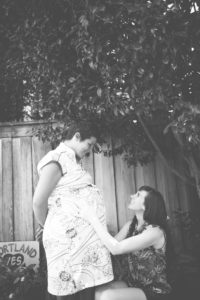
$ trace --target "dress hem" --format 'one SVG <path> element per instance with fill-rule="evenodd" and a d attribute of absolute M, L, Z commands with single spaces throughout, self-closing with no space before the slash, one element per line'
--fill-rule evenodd
<path fill-rule="evenodd" d="M 49 288 L 48 290 L 48 294 L 49 293 L 54 296 L 63 296 L 72 295 L 82 291 L 83 290 L 87 289 L 88 288 L 94 287 L 104 284 L 108 283 L 114 280 L 114 275 L 110 280 L 106 281 L 99 281 L 95 282 L 95 285 L 90 285 L 82 289 L 78 290 L 74 293 L 67 294 L 65 293 L 66 294 L 60 293 L 58 294 L 52 291 L 51 292 Z"/>

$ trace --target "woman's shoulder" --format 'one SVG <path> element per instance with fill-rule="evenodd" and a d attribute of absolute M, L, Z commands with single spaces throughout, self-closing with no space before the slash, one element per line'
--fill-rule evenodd
<path fill-rule="evenodd" d="M 161 229 L 161 227 L 157 225 L 154 225 L 148 224 L 145 228 L 146 231 L 154 233 L 155 235 L 162 236 L 164 235 L 163 229 Z"/>
<path fill-rule="evenodd" d="M 148 237 L 149 238 L 150 238 L 156 242 L 154 243 L 156 243 L 163 239 L 164 238 L 165 238 L 163 230 L 158 226 L 151 225 L 147 225 L 140 233 L 141 234 Z"/>
<path fill-rule="evenodd" d="M 55 161 L 59 160 L 60 157 L 70 158 L 73 159 L 74 157 L 73 153 L 71 153 L 68 149 L 63 147 L 61 142 L 61 144 L 60 144 L 55 148 L 49 151 L 41 158 L 40 162 L 46 160 L 57 160 Z"/>
<path fill-rule="evenodd" d="M 63 175 L 65 174 L 73 168 L 76 162 L 75 155 L 72 151 L 68 150 L 68 147 L 64 147 L 61 143 L 59 146 L 52 150 L 47 153 L 46 154 L 39 162 L 37 166 L 38 173 L 40 174 L 41 171 L 43 167 L 52 162 L 55 163 L 57 163 L 61 169 Z"/>
<path fill-rule="evenodd" d="M 166 241 L 164 240 L 166 239 L 164 231 L 160 226 L 152 225 L 148 225 L 146 228 L 146 232 L 154 238 L 154 245 L 153 245 L 156 249 L 161 248 L 162 248 L 164 244 L 165 246 Z"/>
<path fill-rule="evenodd" d="M 71 148 L 67 146 L 62 142 L 55 148 L 55 149 L 50 152 L 54 155 L 60 156 L 58 157 L 62 156 L 66 158 L 66 159 L 70 159 L 74 161 L 76 161 L 75 154 L 75 153 Z"/>

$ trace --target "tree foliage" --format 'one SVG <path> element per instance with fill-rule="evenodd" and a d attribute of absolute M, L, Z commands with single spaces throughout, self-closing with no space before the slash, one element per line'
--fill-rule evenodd
<path fill-rule="evenodd" d="M 165 156 L 181 150 L 188 154 L 194 164 L 198 165 L 200 137 L 200 30 L 199 1 L 145 0 L 67 0 L 2 0 L 0 14 L 0 59 L 1 63 L 0 76 L 0 115 L 1 121 L 20 120 L 25 118 L 55 120 L 67 123 L 75 119 L 91 119 L 98 123 L 103 136 L 108 133 L 123 140 L 122 145 L 114 150 L 118 152 L 127 151 L 129 163 L 133 164 L 137 162 L 146 163 L 153 157 L 157 149 L 151 145 L 153 140 Z M 49 127 L 41 132 L 43 138 L 58 139 L 62 129 Z M 193 176 L 199 177 L 198 169 Z"/>

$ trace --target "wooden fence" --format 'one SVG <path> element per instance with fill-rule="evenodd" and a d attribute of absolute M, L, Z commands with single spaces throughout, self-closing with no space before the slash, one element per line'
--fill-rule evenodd
<path fill-rule="evenodd" d="M 34 240 L 35 232 L 37 225 L 34 219 L 32 207 L 32 197 L 38 178 L 36 167 L 40 159 L 51 148 L 48 143 L 43 143 L 33 136 L 32 129 L 43 125 L 39 123 L 18 123 L 16 124 L 1 124 L 0 127 L 0 241 L 29 241 Z M 83 163 L 86 169 L 92 174 L 94 182 L 102 191 L 105 201 L 107 216 L 109 230 L 114 233 L 129 219 L 133 216 L 127 208 L 127 204 L 130 199 L 130 194 L 135 192 L 139 186 L 146 184 L 155 187 L 164 195 L 168 214 L 170 218 L 173 229 L 173 236 L 182 246 L 183 240 L 183 235 L 181 230 L 175 221 L 174 215 L 174 211 L 179 210 L 187 211 L 191 209 L 191 205 L 192 189 L 181 180 L 173 174 L 169 168 L 165 166 L 159 157 L 152 163 L 146 166 L 128 167 L 122 156 L 106 157 L 102 154 L 92 154 L 87 158 L 85 158 Z M 179 170 L 184 167 L 180 157 L 174 161 L 169 162 L 169 164 Z"/>

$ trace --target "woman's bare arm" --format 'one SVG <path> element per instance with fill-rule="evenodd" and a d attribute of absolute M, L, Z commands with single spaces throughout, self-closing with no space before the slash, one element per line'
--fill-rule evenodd
<path fill-rule="evenodd" d="M 56 185 L 60 179 L 62 175 L 59 167 L 56 162 L 52 162 L 43 167 L 43 168 L 37 185 L 35 191 L 33 198 L 33 208 L 36 219 L 41 226 L 43 226 L 45 222 L 48 208 L 48 199 Z"/>
<path fill-rule="evenodd" d="M 115 238 L 117 241 L 121 241 L 126 238 L 126 237 L 128 233 L 131 222 L 132 221 L 128 221 L 127 224 L 126 222 L 124 226 L 123 224 L 123 226 L 120 230 L 115 236 Z"/>
<path fill-rule="evenodd" d="M 102 225 L 97 217 L 94 213 L 89 211 L 88 213 L 89 219 L 88 217 L 89 221 L 95 230 L 97 234 L 108 249 L 113 255 L 118 255 L 133 252 L 131 251 L 136 251 L 157 244 L 159 240 L 163 237 L 163 233 L 159 228 L 150 226 L 144 231 L 136 236 L 131 237 L 123 240 L 122 241 L 118 241 L 108 233 L 108 232 Z"/>

